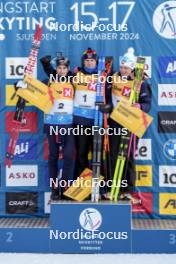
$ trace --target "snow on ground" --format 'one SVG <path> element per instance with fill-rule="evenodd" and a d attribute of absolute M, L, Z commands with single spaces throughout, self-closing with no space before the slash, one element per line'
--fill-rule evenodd
<path fill-rule="evenodd" d="M 56 264 L 110 264 L 124 264 L 122 263 L 129 264 L 172 264 L 176 263 L 176 254 L 132 254 L 134 255 L 126 254 L 113 254 L 91 255 L 77 255 L 69 254 L 71 255 L 65 254 L 22 254 L 0 253 L 0 264 Z"/>

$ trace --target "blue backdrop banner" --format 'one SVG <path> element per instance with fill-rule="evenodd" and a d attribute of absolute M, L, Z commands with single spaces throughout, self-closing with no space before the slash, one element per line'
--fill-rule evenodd
<path fill-rule="evenodd" d="M 176 1 L 146 0 L 135 1 L 91 0 L 84 1 L 80 0 L 26 1 L 8 1 L 2 0 L 0 4 L 0 116 L 1 123 L 0 128 L 0 159 L 1 165 L 0 196 L 0 215 L 43 215 L 50 212 L 50 190 L 48 184 L 47 157 L 47 145 L 43 131 L 43 113 L 32 106 L 28 104 L 25 109 L 26 124 L 24 124 L 15 152 L 15 158 L 10 169 L 4 167 L 5 154 L 10 132 L 12 128 L 12 120 L 15 109 L 16 99 L 10 99 L 14 91 L 13 83 L 23 78 L 24 68 L 26 64 L 37 23 L 43 24 L 43 34 L 39 54 L 39 58 L 49 54 L 54 58 L 57 52 L 63 52 L 71 60 L 71 69 L 81 64 L 81 57 L 84 50 L 91 47 L 101 54 L 114 57 L 114 71 L 119 69 L 119 57 L 123 55 L 129 47 L 134 47 L 136 57 L 141 55 L 146 57 L 146 71 L 151 78 L 152 92 L 152 108 L 150 114 L 154 117 L 154 121 L 145 135 L 139 142 L 136 158 L 136 173 L 137 177 L 136 190 L 141 199 L 141 204 L 133 206 L 133 217 L 176 218 L 176 129 L 176 57 L 175 53 L 176 41 Z M 47 78 L 38 59 L 35 75 L 40 81 Z"/>

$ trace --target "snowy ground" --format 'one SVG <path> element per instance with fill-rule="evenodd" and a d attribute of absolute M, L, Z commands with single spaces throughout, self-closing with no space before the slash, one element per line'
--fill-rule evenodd
<path fill-rule="evenodd" d="M 111 255 L 113 254 L 95 255 L 72 255 L 50 254 L 7 254 L 1 253 L 0 256 L 0 263 L 3 264 L 59 264 L 70 264 L 74 263 L 79 264 L 113 264 L 111 263 L 117 264 L 121 264 L 125 263 L 132 264 L 172 264 L 176 263 L 176 254 L 170 254 L 172 255 L 164 254 L 140 254 L 142 255 L 136 254 L 132 255 L 128 254 L 124 255 L 125 254 L 119 254 Z"/>

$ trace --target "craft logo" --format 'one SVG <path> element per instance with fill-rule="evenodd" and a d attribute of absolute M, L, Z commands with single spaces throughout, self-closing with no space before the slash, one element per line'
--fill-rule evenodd
<path fill-rule="evenodd" d="M 6 212 L 10 214 L 32 214 L 37 213 L 38 209 L 38 193 L 36 192 L 7 192 L 6 195 Z"/>
<path fill-rule="evenodd" d="M 0 17 L 1 15 L 0 24 L 0 41 L 4 40 L 9 36 L 9 32 L 18 32 L 16 35 L 16 39 L 20 41 L 23 40 L 32 40 L 34 34 L 27 33 L 32 30 L 35 31 L 37 24 L 43 25 L 49 32 L 51 29 L 51 23 L 55 22 L 56 18 L 54 17 L 56 2 L 52 1 L 34 1 L 30 2 L 24 1 L 0 1 Z M 47 33 L 42 35 L 45 40 L 57 39 L 55 34 L 54 34 Z M 22 32 L 28 32 L 24 34 Z"/>
<path fill-rule="evenodd" d="M 159 166 L 159 186 L 162 187 L 176 187 L 176 166 Z"/>
<path fill-rule="evenodd" d="M 80 215 L 79 220 L 79 222 L 82 228 L 88 231 L 92 231 L 96 230 L 101 226 L 102 222 L 102 217 L 99 211 L 93 208 L 88 208 L 84 210 L 83 210 Z"/>
<path fill-rule="evenodd" d="M 153 16 L 153 24 L 154 28 L 159 35 L 165 38 L 170 39 L 175 39 L 176 31 L 176 2 L 174 1 L 166 1 L 158 6 L 155 10 Z"/>
<path fill-rule="evenodd" d="M 172 56 L 172 57 L 167 56 L 165 57 L 159 57 L 159 61 L 158 59 L 160 72 L 160 77 L 169 78 L 175 78 L 176 76 L 176 56 Z"/>
<path fill-rule="evenodd" d="M 21 140 L 18 140 L 16 145 L 14 155 L 14 159 L 18 160 L 25 159 L 29 160 L 30 159 L 36 159 L 37 157 L 37 144 L 36 140 L 25 140 L 19 139 Z"/>
<path fill-rule="evenodd" d="M 164 145 L 163 148 L 163 152 L 166 158 L 172 160 L 176 160 L 176 139 L 172 139 L 168 140 Z"/>
<path fill-rule="evenodd" d="M 174 106 L 176 105 L 176 84 L 158 84 L 158 103 L 159 105 Z"/>
<path fill-rule="evenodd" d="M 135 155 L 135 159 L 138 160 L 151 160 L 152 158 L 151 143 L 151 139 L 139 139 L 137 150 Z"/>
<path fill-rule="evenodd" d="M 38 166 L 36 165 L 12 165 L 9 169 L 7 166 L 6 171 L 6 186 L 10 187 L 15 186 L 28 186 L 32 187 L 34 186 L 38 186 Z"/>
<path fill-rule="evenodd" d="M 176 112 L 171 112 L 167 111 L 169 112 L 158 112 L 158 132 L 161 133 L 176 133 Z"/>
<path fill-rule="evenodd" d="M 6 67 L 5 65 L 6 73 L 6 79 L 23 79 L 24 75 L 24 71 L 25 67 L 26 66 L 28 62 L 28 58 L 26 57 L 7 57 L 6 60 Z M 35 77 L 33 78 L 37 78 L 37 67 L 35 67 L 33 76 Z"/>
<path fill-rule="evenodd" d="M 159 211 L 161 215 L 176 215 L 176 194 L 174 193 L 160 193 L 159 200 Z"/>
<path fill-rule="evenodd" d="M 152 185 L 152 166 L 146 165 L 136 165 L 136 186 L 142 186 L 146 187 L 144 186 L 151 187 Z"/>

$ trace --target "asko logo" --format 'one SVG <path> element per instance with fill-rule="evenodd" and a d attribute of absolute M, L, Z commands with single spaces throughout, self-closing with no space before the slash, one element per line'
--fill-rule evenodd
<path fill-rule="evenodd" d="M 152 158 L 151 143 L 151 139 L 140 139 L 138 143 L 138 146 L 135 157 L 136 160 L 151 160 Z"/>
<path fill-rule="evenodd" d="M 36 192 L 7 192 L 6 195 L 6 212 L 8 213 L 15 214 L 13 213 L 20 214 L 32 214 L 37 213 L 38 209 L 38 193 Z"/>
<path fill-rule="evenodd" d="M 35 112 L 25 112 L 24 117 L 24 121 L 21 126 L 20 128 L 20 132 L 25 132 L 36 133 L 37 131 L 37 113 Z M 14 119 L 14 112 L 6 112 L 5 121 L 5 129 L 7 133 L 11 133 L 13 131 L 14 125 L 13 121 Z"/>
<path fill-rule="evenodd" d="M 9 169 L 7 166 L 6 171 L 6 186 L 10 187 L 13 186 L 38 186 L 38 166 L 36 165 L 12 165 Z"/>
<path fill-rule="evenodd" d="M 28 57 L 7 57 L 6 60 L 6 79 L 23 79 L 25 66 L 27 65 L 28 61 Z M 36 79 L 37 76 L 37 67 L 35 67 L 34 74 L 33 74 Z"/>
<path fill-rule="evenodd" d="M 176 84 L 159 84 L 158 87 L 158 104 L 161 105 L 168 105 L 168 106 L 170 105 L 175 106 L 176 104 Z"/>
<path fill-rule="evenodd" d="M 176 187 L 176 166 L 159 166 L 159 186 L 162 187 Z"/>
<path fill-rule="evenodd" d="M 159 61 L 158 59 L 159 64 L 160 76 L 163 77 L 168 78 L 172 78 L 176 77 L 176 56 L 168 57 L 170 56 L 166 56 L 164 57 L 159 57 Z"/>

